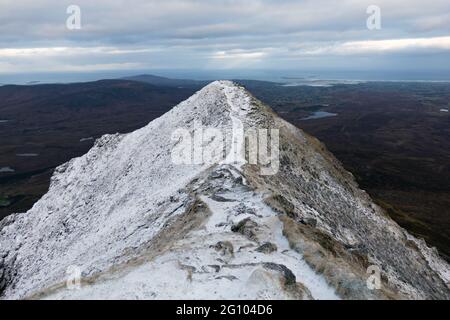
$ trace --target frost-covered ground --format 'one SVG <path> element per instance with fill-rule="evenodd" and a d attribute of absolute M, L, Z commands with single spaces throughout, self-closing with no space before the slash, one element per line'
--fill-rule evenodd
<path fill-rule="evenodd" d="M 327 285 L 325 279 L 313 271 L 297 252 L 290 249 L 287 240 L 282 234 L 282 224 L 276 212 L 263 203 L 261 196 L 245 188 L 245 180 L 240 171 L 245 161 L 243 134 L 244 126 L 241 120 L 251 108 L 250 97 L 240 90 L 236 91 L 234 86 L 224 86 L 223 90 L 229 110 L 232 128 L 231 149 L 222 163 L 212 175 L 216 174 L 219 178 L 211 179 L 211 175 L 196 183 L 193 188 L 199 200 L 206 204 L 210 215 L 198 226 L 182 238 L 170 245 L 170 249 L 155 258 L 135 268 L 127 268 L 120 273 L 110 277 L 105 277 L 92 286 L 86 286 L 79 290 L 63 290 L 47 297 L 51 299 L 84 298 L 100 298 L 105 297 L 121 299 L 150 297 L 157 299 L 285 299 L 293 298 L 338 299 L 333 289 Z M 249 239 L 246 235 L 234 232 L 230 228 L 248 218 L 255 224 L 254 235 Z M 272 270 L 271 267 L 287 268 L 305 287 L 285 290 L 286 277 L 281 270 Z M 257 250 L 261 245 L 270 243 L 276 249 L 272 252 L 261 252 Z"/>
<path fill-rule="evenodd" d="M 28 212 L 11 216 L 0 222 L 0 287 L 4 287 L 2 298 L 92 299 L 113 298 L 171 299 L 180 298 L 205 299 L 239 299 L 266 298 L 289 299 L 388 298 L 448 298 L 448 265 L 423 243 L 409 236 L 378 209 L 334 158 L 316 141 L 280 119 L 242 88 L 229 81 L 219 81 L 209 85 L 142 129 L 126 135 L 108 135 L 97 140 L 94 147 L 85 155 L 57 168 L 48 193 Z M 226 140 L 231 151 L 215 164 L 186 161 L 185 165 L 173 163 L 172 153 L 174 149 L 185 151 L 193 146 L 174 138 L 173 133 L 180 127 L 194 135 L 196 123 L 233 132 Z M 239 133 L 248 128 L 280 128 L 280 172 L 273 176 L 260 176 L 260 165 L 247 165 L 243 156 L 246 147 Z M 366 286 L 366 268 L 371 264 L 379 264 L 385 271 L 382 290 L 372 292 Z M 80 290 L 66 289 L 67 269 L 74 266 L 82 270 L 82 285 Z M 220 142 L 213 138 L 203 142 L 203 146 L 214 150 L 222 148 Z"/>
<path fill-rule="evenodd" d="M 171 160 L 171 151 L 177 142 L 170 139 L 175 128 L 193 128 L 194 120 L 213 126 L 231 126 L 224 98 L 218 99 L 222 94 L 220 85 L 215 84 L 188 99 L 160 118 L 154 120 L 148 126 L 127 135 L 107 135 L 97 140 L 94 147 L 84 156 L 75 159 L 57 168 L 52 179 L 49 192 L 25 214 L 14 215 L 2 221 L 0 235 L 0 256 L 5 256 L 4 263 L 13 265 L 8 272 L 18 274 L 11 280 L 16 285 L 6 287 L 5 296 L 12 298 L 23 298 L 43 288 L 65 281 L 67 267 L 72 265 L 79 266 L 86 277 L 107 270 L 114 265 L 126 261 L 136 255 L 162 228 L 169 218 L 183 212 L 183 206 L 188 204 L 188 196 L 183 190 L 189 182 L 205 168 L 201 165 L 174 165 Z M 224 106 L 219 104 L 222 99 Z"/>
<path fill-rule="evenodd" d="M 134 268 L 127 269 L 119 273 L 101 280 L 91 286 L 85 286 L 80 290 L 63 290 L 46 298 L 52 299 L 112 298 L 119 299 L 146 298 L 163 299 L 290 299 L 294 298 L 339 299 L 333 289 L 326 283 L 325 279 L 310 268 L 299 254 L 291 249 L 286 239 L 282 234 L 282 224 L 276 212 L 263 203 L 262 197 L 249 190 L 245 186 L 235 182 L 239 172 L 224 165 L 212 174 L 224 174 L 220 177 L 208 182 L 209 176 L 195 185 L 194 189 L 201 194 L 200 199 L 206 204 L 211 214 L 198 227 L 179 240 L 170 245 L 170 249 L 154 259 Z M 282 266 L 290 270 L 298 281 L 304 285 L 306 289 L 293 288 L 293 293 L 285 289 L 286 275 L 267 266 Z M 248 218 L 255 224 L 254 235 L 250 239 L 245 235 L 232 231 L 231 227 Z M 256 249 L 265 243 L 273 244 L 276 249 L 272 252 L 261 252 Z"/>

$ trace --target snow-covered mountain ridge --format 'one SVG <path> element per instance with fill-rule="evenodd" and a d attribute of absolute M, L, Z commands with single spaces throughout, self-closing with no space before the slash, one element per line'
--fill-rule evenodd
<path fill-rule="evenodd" d="M 289 299 L 377 299 L 449 299 L 450 268 L 436 253 L 397 225 L 359 189 L 352 177 L 318 141 L 281 119 L 241 87 L 229 81 L 219 81 L 209 85 L 142 129 L 123 135 L 107 135 L 96 141 L 95 146 L 85 155 L 58 167 L 53 176 L 49 192 L 26 213 L 13 215 L 0 222 L 0 277 L 1 297 L 6 299 L 27 298 L 130 298 L 165 299 L 188 298 L 199 299 L 266 298 Z M 275 128 L 279 130 L 279 171 L 274 175 L 261 175 L 261 165 L 242 162 L 222 161 L 215 164 L 174 164 L 171 152 L 181 142 L 173 139 L 173 132 L 178 128 L 188 128 L 192 133 L 196 123 L 233 132 L 241 128 Z M 75 265 L 82 273 L 81 289 L 71 290 L 66 287 L 67 269 Z M 367 269 L 376 265 L 381 271 L 381 288 L 372 290 L 367 285 Z M 228 150 L 247 149 L 245 142 L 238 139 L 238 144 Z M 209 139 L 205 143 L 214 147 L 217 141 Z"/>

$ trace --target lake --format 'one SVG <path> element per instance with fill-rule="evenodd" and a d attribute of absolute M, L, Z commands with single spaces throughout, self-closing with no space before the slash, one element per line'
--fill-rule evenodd
<path fill-rule="evenodd" d="M 316 112 L 315 112 L 311 115 L 307 117 L 300 119 L 303 120 L 308 120 L 324 118 L 329 117 L 333 117 L 339 115 L 335 113 L 333 113 L 322 111 L 318 111 Z"/>

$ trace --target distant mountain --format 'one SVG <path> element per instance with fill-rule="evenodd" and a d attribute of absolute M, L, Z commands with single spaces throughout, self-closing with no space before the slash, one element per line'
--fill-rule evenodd
<path fill-rule="evenodd" d="M 423 242 L 400 227 L 360 189 L 354 179 L 320 142 L 282 119 L 242 87 L 229 81 L 218 81 L 212 83 L 144 127 L 128 134 L 103 135 L 89 152 L 58 167 L 55 171 L 49 191 L 26 213 L 12 215 L 0 222 L 0 274 L 1 298 L 98 299 L 396 299 L 449 299 L 450 266 Z M 278 131 L 279 148 L 271 142 L 272 161 L 278 162 L 277 170 L 271 171 L 274 162 L 247 163 L 245 158 L 254 148 L 242 135 L 244 129 L 269 129 Z M 173 151 L 191 154 L 191 136 L 195 139 L 198 123 L 228 133 L 224 138 L 209 135 L 193 146 L 209 150 L 207 159 L 216 161 L 198 162 L 183 156 L 183 163 L 174 163 Z M 76 273 L 80 281 L 79 290 L 70 290 L 65 281 Z M 368 285 L 367 276 L 375 274 L 380 271 L 378 280 Z M 183 128 L 183 138 L 174 139 L 173 133 Z M 193 156 L 203 159 L 204 151 Z"/>
<path fill-rule="evenodd" d="M 174 90 L 169 86 L 145 84 L 142 82 L 127 80 L 112 80 L 100 80 L 92 82 L 87 82 L 64 84 L 13 85 L 5 85 L 0 88 L 0 96 L 1 102 L 0 106 L 2 114 L 8 113 L 9 108 L 26 108 L 30 106 L 37 108 L 43 104 L 48 108 L 61 107 L 87 108 L 116 105 L 121 103 L 134 104 L 141 103 L 149 100 L 151 94 L 166 95 L 170 97 Z M 150 99 L 155 100 L 154 95 Z M 185 92 L 192 92 L 190 89 Z"/>
<path fill-rule="evenodd" d="M 162 86 L 177 87 L 198 88 L 198 89 L 206 85 L 212 81 L 210 80 L 202 80 L 180 79 L 175 79 L 158 76 L 146 74 L 139 75 L 121 78 L 125 80 L 130 80 L 143 82 L 155 85 Z"/>

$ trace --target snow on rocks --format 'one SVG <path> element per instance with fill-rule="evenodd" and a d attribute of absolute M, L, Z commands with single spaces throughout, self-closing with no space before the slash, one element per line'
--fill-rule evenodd
<path fill-rule="evenodd" d="M 232 178 L 236 173 L 235 168 L 225 165 L 218 168 L 219 173 L 223 174 L 221 178 L 211 180 L 209 176 L 198 182 L 198 186 L 194 189 L 211 213 L 199 226 L 184 237 L 173 243 L 169 249 L 151 261 L 145 262 L 137 268 L 126 270 L 121 274 L 75 291 L 63 290 L 47 297 L 51 299 L 68 298 L 101 298 L 106 296 L 110 298 L 131 298 L 148 297 L 156 299 L 304 299 L 338 299 L 333 289 L 328 286 L 323 278 L 317 274 L 304 262 L 299 254 L 291 250 L 282 233 L 282 225 L 275 212 L 264 204 L 262 200 L 244 185 Z M 255 237 L 251 238 L 232 231 L 231 225 L 248 218 L 256 224 Z M 276 244 L 278 250 L 269 254 L 262 253 L 255 249 L 265 240 Z"/>
<path fill-rule="evenodd" d="M 317 141 L 280 119 L 241 87 L 229 81 L 215 81 L 145 127 L 125 135 L 114 134 L 101 137 L 86 155 L 73 159 L 55 170 L 49 191 L 28 212 L 11 216 L 0 222 L 0 284 L 4 287 L 0 297 L 5 299 L 28 298 L 87 299 L 212 299 L 329 299 L 366 297 L 387 298 L 446 298 L 450 296 L 443 274 L 448 265 L 419 243 L 420 250 L 410 245 L 402 230 L 384 214 L 356 184 L 351 176 Z M 172 151 L 178 147 L 181 151 L 196 147 L 173 138 L 173 133 L 179 128 L 185 128 L 189 135 L 195 135 L 195 125 L 201 125 L 230 131 L 232 136 L 225 136 L 228 153 L 223 160 L 216 163 L 189 160 L 182 163 L 174 163 Z M 245 127 L 259 127 L 280 129 L 280 171 L 272 176 L 260 175 L 261 165 L 245 163 L 246 146 L 241 134 Z M 379 292 L 367 294 L 365 269 L 369 263 L 380 264 L 388 281 Z M 69 270 L 81 270 L 81 290 L 69 290 L 66 285 Z M 218 141 L 210 140 L 200 142 L 214 148 L 220 148 Z"/>

